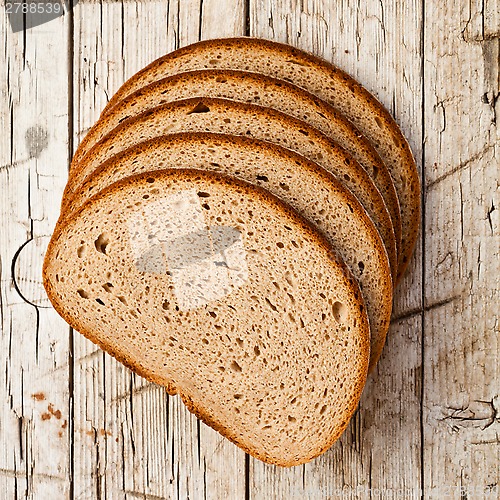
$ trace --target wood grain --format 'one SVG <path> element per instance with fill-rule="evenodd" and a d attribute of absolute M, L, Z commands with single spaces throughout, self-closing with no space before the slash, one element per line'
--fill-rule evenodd
<path fill-rule="evenodd" d="M 0 125 L 2 132 L 0 139 L 0 322 L 0 496 L 5 499 L 22 498 L 67 498 L 70 490 L 70 439 L 69 328 L 48 305 L 40 280 L 43 248 L 58 216 L 60 197 L 66 180 L 69 154 L 68 143 L 68 17 L 59 17 L 48 24 L 35 27 L 28 31 L 13 32 L 1 5 L 0 28 L 2 47 L 0 54 Z"/>
<path fill-rule="evenodd" d="M 499 228 L 500 6 L 498 0 L 428 0 L 333 2 L 326 0 L 163 0 L 102 2 L 78 1 L 73 12 L 36 27 L 13 34 L 5 14 L 0 18 L 0 34 L 5 44 L 0 56 L 0 205 L 0 363 L 0 490 L 2 499 L 160 499 L 405 498 L 497 498 L 500 491 L 498 468 L 500 461 L 499 303 L 500 249 Z M 68 328 L 49 306 L 39 280 L 43 250 L 57 218 L 71 151 L 98 117 L 107 100 L 128 77 L 159 56 L 200 39 L 248 34 L 286 42 L 321 55 L 352 74 L 386 105 L 409 139 L 423 180 L 423 235 L 408 271 L 396 293 L 391 331 L 381 362 L 367 384 L 360 407 L 342 438 L 324 456 L 300 468 L 278 469 L 249 458 L 187 412 L 179 399 L 135 375 Z"/>
<path fill-rule="evenodd" d="M 500 434 L 499 329 L 500 254 L 499 213 L 500 147 L 498 121 L 500 109 L 499 46 L 500 26 L 498 22 L 500 4 L 494 1 L 465 3 L 454 0 L 443 3 L 436 1 L 426 3 L 425 58 L 424 71 L 427 91 L 425 97 L 425 269 L 424 354 L 424 486 L 426 496 L 445 484 L 453 488 L 453 498 L 497 498 L 499 493 Z M 429 308 L 432 303 L 442 306 Z"/>

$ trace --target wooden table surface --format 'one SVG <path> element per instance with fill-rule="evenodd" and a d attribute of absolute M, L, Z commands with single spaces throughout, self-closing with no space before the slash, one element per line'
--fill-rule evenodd
<path fill-rule="evenodd" d="M 466 499 L 499 498 L 500 428 L 499 336 L 500 242 L 499 157 L 500 90 L 499 77 L 500 2 L 496 0 L 359 0 L 154 0 L 82 1 L 51 22 L 15 32 L 3 7 L 0 16 L 0 33 L 3 43 L 0 52 L 0 278 L 0 499 L 226 499 L 447 498 Z M 289 469 L 271 467 L 251 458 L 188 413 L 177 397 L 168 397 L 161 388 L 139 379 L 66 325 L 51 308 L 40 281 L 43 252 L 56 221 L 71 154 L 115 90 L 132 74 L 162 54 L 200 39 L 246 34 L 286 42 L 326 57 L 356 77 L 388 107 L 407 136 L 421 172 L 423 211 L 421 235 L 410 268 L 396 292 L 392 324 L 383 357 L 367 384 L 360 407 L 343 436 L 326 454 L 307 465 Z"/>

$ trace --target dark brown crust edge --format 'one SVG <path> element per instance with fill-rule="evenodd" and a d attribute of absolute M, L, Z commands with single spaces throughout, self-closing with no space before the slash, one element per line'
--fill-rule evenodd
<path fill-rule="evenodd" d="M 174 170 L 158 170 L 153 173 L 149 172 L 126 178 L 113 184 L 93 197 L 78 210 L 71 219 L 65 219 L 56 226 L 48 247 L 44 260 L 42 272 L 43 283 L 49 299 L 56 311 L 69 325 L 134 372 L 152 382 L 164 386 L 170 395 L 179 394 L 189 411 L 246 452 L 267 463 L 288 467 L 308 462 L 328 450 L 343 432 L 357 408 L 364 386 L 368 372 L 370 345 L 369 323 L 359 286 L 347 267 L 330 246 L 324 235 L 317 230 L 313 225 L 283 202 L 264 189 L 232 177 L 220 175 L 210 171 L 203 171 L 192 169 Z M 65 227 L 78 218 L 81 212 L 91 203 L 97 203 L 101 199 L 133 181 L 139 182 L 151 177 L 164 175 L 179 176 L 198 176 L 208 179 L 217 179 L 221 184 L 238 185 L 270 204 L 275 206 L 288 217 L 295 221 L 329 256 L 336 264 L 340 266 L 347 282 L 350 286 L 362 319 L 362 330 L 359 336 L 364 345 L 360 347 L 360 354 L 365 353 L 360 362 L 358 382 L 354 390 L 356 404 L 349 408 L 342 426 L 338 430 L 318 453 L 295 462 L 278 461 L 266 456 L 236 440 L 225 427 L 221 426 L 209 415 L 198 409 L 189 396 L 183 393 L 171 382 L 163 380 L 148 373 L 146 368 L 137 363 L 114 351 L 94 337 L 90 331 L 82 327 L 76 319 L 69 316 L 57 300 L 48 273 L 49 262 L 55 246 Z"/>

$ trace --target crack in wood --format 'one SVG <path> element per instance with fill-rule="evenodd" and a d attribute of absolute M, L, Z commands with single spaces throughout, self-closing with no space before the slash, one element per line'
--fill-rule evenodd
<path fill-rule="evenodd" d="M 469 158 L 439 177 L 434 180 L 426 184 L 426 190 L 429 190 L 447 178 L 467 168 L 476 162 L 482 159 L 485 154 L 492 150 L 496 148 L 496 144 L 491 144 L 493 145 L 489 145 L 479 152 L 473 155 Z"/>
<path fill-rule="evenodd" d="M 469 406 L 456 408 L 450 407 L 443 410 L 450 414 L 438 419 L 440 421 L 449 421 L 454 429 L 458 431 L 461 428 L 475 428 L 484 431 L 496 423 L 500 423 L 499 409 L 495 405 L 500 396 L 496 396 L 489 400 L 474 400 Z"/>
<path fill-rule="evenodd" d="M 155 495 L 131 490 L 123 490 L 123 493 L 128 496 L 138 499 L 143 500 L 170 500 L 168 497 L 160 496 Z"/>
<path fill-rule="evenodd" d="M 492 199 L 491 206 L 487 212 L 487 218 L 490 228 L 492 237 L 494 235 L 494 231 L 493 226 L 491 215 L 496 209 L 496 208 Z"/>
<path fill-rule="evenodd" d="M 66 482 L 67 478 L 63 476 L 59 476 L 46 473 L 33 472 L 33 479 L 43 479 L 53 481 L 62 482 Z M 0 476 L 15 478 L 19 478 L 26 479 L 26 471 L 12 470 L 10 469 L 0 468 Z"/>
<path fill-rule="evenodd" d="M 422 308 L 417 308 L 409 310 L 399 315 L 391 317 L 391 324 L 405 320 L 421 314 L 425 312 L 429 312 L 434 310 L 445 306 L 453 302 L 463 298 L 464 294 L 459 294 L 428 305 Z"/>

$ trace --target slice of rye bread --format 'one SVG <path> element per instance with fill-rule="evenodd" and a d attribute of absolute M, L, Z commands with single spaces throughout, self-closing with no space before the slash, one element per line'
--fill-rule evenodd
<path fill-rule="evenodd" d="M 226 176 L 194 170 L 163 170 L 127 178 L 96 195 L 77 213 L 59 223 L 49 245 L 44 264 L 44 284 L 52 304 L 70 325 L 134 371 L 151 381 L 166 386 L 170 394 L 179 394 L 189 410 L 253 456 L 272 464 L 290 466 L 305 463 L 328 449 L 344 430 L 359 401 L 367 373 L 369 353 L 369 325 L 357 283 L 323 236 L 287 205 L 263 189 Z"/>
<path fill-rule="evenodd" d="M 201 69 L 239 69 L 256 72 L 292 82 L 330 103 L 347 117 L 371 142 L 388 168 L 395 185 L 401 210 L 402 234 L 399 273 L 400 278 L 406 268 L 417 240 L 420 217 L 420 183 L 413 155 L 405 138 L 391 115 L 373 95 L 346 73 L 329 62 L 309 53 L 290 46 L 271 41 L 253 38 L 230 38 L 203 41 L 180 49 L 156 60 L 125 82 L 109 102 L 102 114 L 105 115 L 123 98 L 144 86 L 158 80 L 177 73 Z"/>
<path fill-rule="evenodd" d="M 66 211 L 66 203 L 79 191 L 82 183 L 99 165 L 113 155 L 144 140 L 170 133 L 183 132 L 202 132 L 206 131 L 248 136 L 266 140 L 279 144 L 296 151 L 333 173 L 343 182 L 346 187 L 354 192 L 371 217 L 382 237 L 388 254 L 393 276 L 397 274 L 397 260 L 395 238 L 391 220 L 381 196 L 366 172 L 352 157 L 336 144 L 308 124 L 272 109 L 224 99 L 210 99 L 190 99 L 166 104 L 125 120 L 117 127 L 94 146 L 81 160 L 79 169 L 68 182 L 63 199 L 62 214 Z"/>
<path fill-rule="evenodd" d="M 258 74 L 241 71 L 225 70 L 202 70 L 192 72 L 177 74 L 146 86 L 120 101 L 104 119 L 98 121 L 87 134 L 79 146 L 73 158 L 73 164 L 78 170 L 78 163 L 89 150 L 94 145 L 122 121 L 159 105 L 178 100 L 194 97 L 217 97 L 257 104 L 276 109 L 312 125 L 337 143 L 353 156 L 366 171 L 381 194 L 391 217 L 396 240 L 396 250 L 400 250 L 401 238 L 401 221 L 399 204 L 393 183 L 387 168 L 366 138 L 340 113 L 324 101 L 306 91 L 287 82 Z"/>
<path fill-rule="evenodd" d="M 68 211 L 68 218 L 95 193 L 128 176 L 155 170 L 186 167 L 213 171 L 237 177 L 265 188 L 274 195 L 279 197 L 323 232 L 336 252 L 340 255 L 358 281 L 364 297 L 371 328 L 371 345 L 370 370 L 376 365 L 382 351 L 390 321 L 392 302 L 392 284 L 388 259 L 383 243 L 372 222 L 355 199 L 333 176 L 317 165 L 286 149 L 266 142 L 239 136 L 229 136 L 201 133 L 164 136 L 141 143 L 113 157 L 103 164 L 88 178 L 79 195 L 74 197 Z"/>

